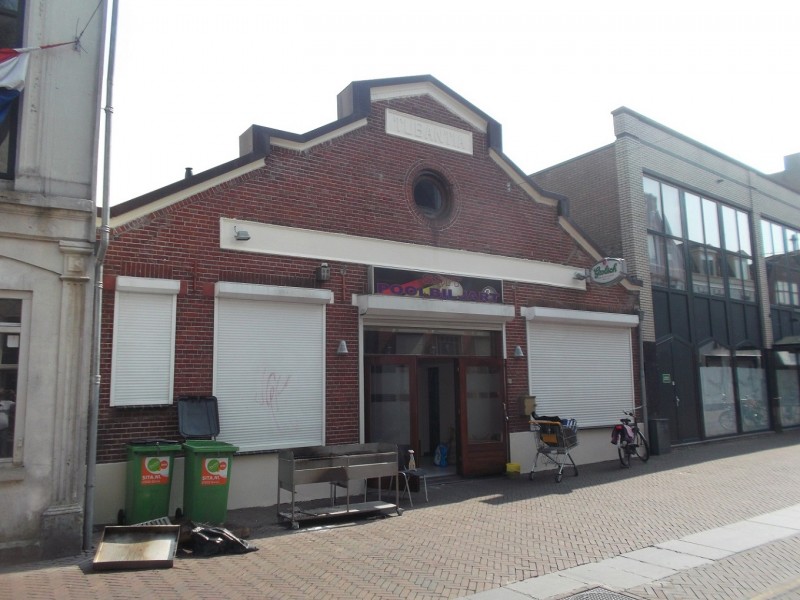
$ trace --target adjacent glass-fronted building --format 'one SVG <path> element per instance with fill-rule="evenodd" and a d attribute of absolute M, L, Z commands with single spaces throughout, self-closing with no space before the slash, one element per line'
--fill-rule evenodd
<path fill-rule="evenodd" d="M 533 175 L 539 185 L 570 197 L 572 218 L 589 232 L 611 255 L 626 258 L 629 271 L 645 283 L 639 302 L 642 310 L 648 417 L 668 419 L 673 444 L 800 425 L 798 410 L 798 359 L 800 324 L 797 250 L 800 225 L 800 194 L 792 176 L 792 157 L 787 158 L 787 172 L 775 175 L 765 175 L 624 107 L 614 112 L 617 140 L 612 144 Z"/>

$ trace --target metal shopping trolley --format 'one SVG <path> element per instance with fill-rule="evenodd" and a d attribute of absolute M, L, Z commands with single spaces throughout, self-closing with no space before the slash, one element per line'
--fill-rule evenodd
<path fill-rule="evenodd" d="M 536 456 L 530 472 L 530 479 L 533 479 L 540 455 L 545 459 L 545 464 L 551 463 L 557 467 L 555 481 L 560 484 L 564 467 L 568 459 L 574 470 L 574 475 L 578 476 L 578 469 L 569 452 L 578 445 L 577 432 L 577 425 L 574 419 L 565 420 L 546 418 L 532 419 L 530 423 L 530 428 L 535 437 L 537 449 Z"/>

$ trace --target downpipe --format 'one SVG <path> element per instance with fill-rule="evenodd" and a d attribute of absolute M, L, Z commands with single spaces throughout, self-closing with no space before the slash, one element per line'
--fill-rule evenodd
<path fill-rule="evenodd" d="M 83 542 L 83 551 L 91 551 L 94 516 L 99 403 L 101 378 L 100 371 L 101 331 L 104 263 L 110 239 L 110 170 L 111 148 L 111 119 L 113 112 L 112 103 L 118 9 L 118 0 L 112 0 L 112 6 L 109 43 L 106 93 L 103 180 L 103 192 L 101 214 L 101 225 L 99 229 L 99 239 L 96 243 L 95 278 L 93 305 L 93 327 L 91 369 L 91 394 L 88 411 L 86 474 L 84 497 Z"/>

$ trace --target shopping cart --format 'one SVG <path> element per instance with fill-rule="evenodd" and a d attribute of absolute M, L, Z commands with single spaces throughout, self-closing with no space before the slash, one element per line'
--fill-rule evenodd
<path fill-rule="evenodd" d="M 578 469 L 569 452 L 578 445 L 577 432 L 577 425 L 574 419 L 564 420 L 551 420 L 531 419 L 530 424 L 530 430 L 534 433 L 537 449 L 536 456 L 530 472 L 530 479 L 533 479 L 540 455 L 545 459 L 544 464 L 553 464 L 558 468 L 554 480 L 560 484 L 564 467 L 568 459 L 574 470 L 574 475 L 578 476 Z"/>

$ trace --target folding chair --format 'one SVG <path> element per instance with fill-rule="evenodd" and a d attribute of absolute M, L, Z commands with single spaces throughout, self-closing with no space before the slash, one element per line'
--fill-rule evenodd
<path fill-rule="evenodd" d="M 428 502 L 427 481 L 427 470 L 419 468 L 408 469 L 406 461 L 410 449 L 410 445 L 397 445 L 398 459 L 398 476 L 401 483 L 402 495 L 407 495 L 412 508 L 413 506 L 409 481 L 412 477 L 416 477 L 421 481 L 425 496 L 425 501 Z"/>

